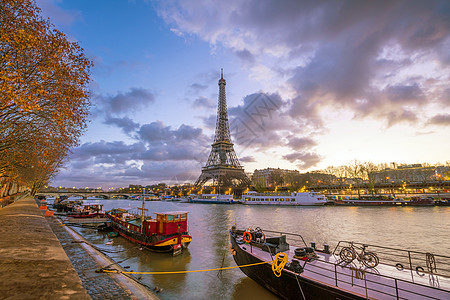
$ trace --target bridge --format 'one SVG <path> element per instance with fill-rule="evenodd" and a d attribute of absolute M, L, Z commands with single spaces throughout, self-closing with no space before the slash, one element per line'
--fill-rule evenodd
<path fill-rule="evenodd" d="M 106 192 L 78 192 L 72 191 L 70 192 L 40 192 L 36 193 L 36 196 L 55 197 L 65 196 L 72 197 L 82 197 L 83 199 L 87 199 L 87 197 L 94 197 L 106 199 L 116 198 L 127 199 L 131 198 L 133 196 L 139 196 L 140 194 L 132 193 L 128 193 Z"/>

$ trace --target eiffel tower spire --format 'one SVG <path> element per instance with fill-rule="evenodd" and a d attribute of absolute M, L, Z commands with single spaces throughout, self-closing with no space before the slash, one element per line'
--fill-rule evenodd
<path fill-rule="evenodd" d="M 202 173 L 195 183 L 197 187 L 204 185 L 210 179 L 217 182 L 220 187 L 228 187 L 234 185 L 242 186 L 251 184 L 250 180 L 246 175 L 242 166 L 241 166 L 234 150 L 233 144 L 231 141 L 227 109 L 225 86 L 226 86 L 226 81 L 223 77 L 223 69 L 221 69 L 221 77 L 218 82 L 219 88 L 219 92 L 217 116 L 215 135 L 214 141 L 212 147 L 206 166 L 202 168 Z"/>

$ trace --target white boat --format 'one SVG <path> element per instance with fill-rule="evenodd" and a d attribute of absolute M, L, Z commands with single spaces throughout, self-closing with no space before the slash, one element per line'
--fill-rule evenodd
<path fill-rule="evenodd" d="M 153 194 L 144 194 L 139 196 L 138 200 L 151 201 L 159 201 L 160 199 L 159 197 Z"/>
<path fill-rule="evenodd" d="M 254 205 L 275 205 L 298 206 L 303 205 L 307 206 L 314 205 L 324 205 L 328 202 L 327 198 L 323 195 L 317 192 L 304 192 L 282 193 L 258 193 L 253 191 L 249 191 L 251 192 L 244 193 L 240 202 L 243 204 Z"/>
<path fill-rule="evenodd" d="M 174 201 L 175 197 L 174 199 L 174 196 L 168 195 L 164 195 L 160 196 L 161 201 Z"/>
<path fill-rule="evenodd" d="M 190 194 L 189 197 L 189 202 L 192 203 L 199 203 L 220 204 L 230 204 L 235 203 L 235 202 L 232 195 L 214 194 L 200 194 L 198 195 L 194 194 Z"/>

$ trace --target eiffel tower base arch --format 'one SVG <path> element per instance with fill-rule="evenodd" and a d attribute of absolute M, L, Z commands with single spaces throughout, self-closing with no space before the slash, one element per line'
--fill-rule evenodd
<path fill-rule="evenodd" d="M 216 167 L 206 167 L 202 168 L 202 172 L 195 184 L 195 187 L 201 187 L 210 180 L 220 188 L 225 189 L 232 187 L 245 187 L 251 185 L 251 181 L 245 173 L 243 169 L 234 167 L 230 168 L 218 166 Z"/>

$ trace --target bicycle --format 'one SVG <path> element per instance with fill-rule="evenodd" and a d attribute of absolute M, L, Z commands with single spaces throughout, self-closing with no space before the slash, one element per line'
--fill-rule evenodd
<path fill-rule="evenodd" d="M 349 247 L 343 247 L 340 252 L 339 255 L 342 261 L 344 261 L 348 263 L 352 262 L 355 258 L 360 262 L 362 262 L 365 266 L 369 268 L 373 268 L 377 266 L 379 263 L 379 259 L 377 255 L 375 253 L 371 252 L 366 252 L 365 248 L 366 250 L 367 245 L 364 245 L 361 247 L 354 246 L 354 242 L 351 242 Z M 356 249 L 361 249 L 360 253 L 357 252 Z"/>

